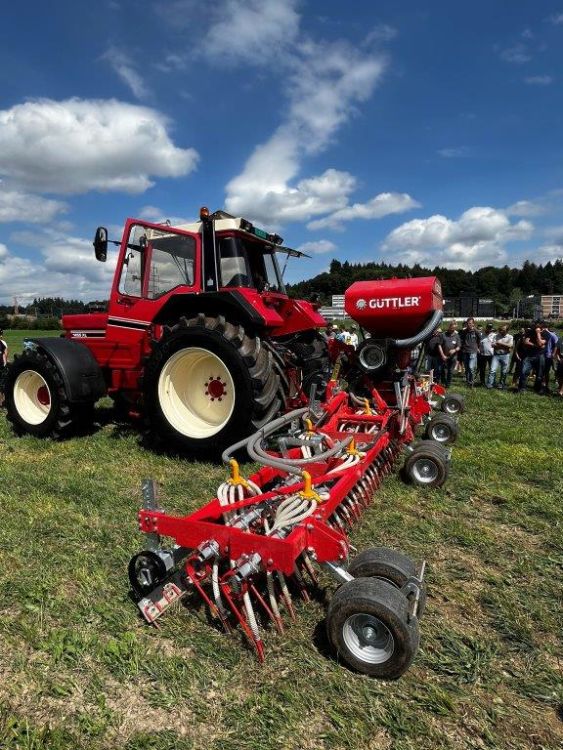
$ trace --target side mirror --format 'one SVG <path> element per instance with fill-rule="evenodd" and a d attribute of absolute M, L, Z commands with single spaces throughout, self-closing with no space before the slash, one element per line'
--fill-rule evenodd
<path fill-rule="evenodd" d="M 93 243 L 95 251 L 95 256 L 98 261 L 104 262 L 107 260 L 108 238 L 108 231 L 105 227 L 99 226 L 96 231 L 95 238 Z"/>

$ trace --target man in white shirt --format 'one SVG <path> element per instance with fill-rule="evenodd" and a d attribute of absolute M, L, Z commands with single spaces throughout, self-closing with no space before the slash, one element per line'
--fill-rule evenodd
<path fill-rule="evenodd" d="M 359 340 L 357 332 L 357 328 L 356 324 L 351 326 L 351 331 L 349 337 L 349 344 L 355 348 L 353 349 L 357 349 L 359 342 Z"/>
<path fill-rule="evenodd" d="M 487 385 L 487 376 L 486 372 L 487 368 L 491 364 L 494 353 L 493 343 L 495 335 L 493 324 L 487 324 L 485 331 L 480 341 L 478 357 L 478 368 L 480 383 L 481 387 Z"/>
<path fill-rule="evenodd" d="M 508 334 L 508 325 L 502 325 L 493 338 L 493 348 L 494 352 L 491 363 L 487 384 L 487 388 L 493 388 L 495 384 L 497 370 L 500 368 L 500 374 L 498 388 L 505 389 L 507 383 L 505 383 L 510 361 L 510 354 L 512 350 L 514 340 L 512 335 Z"/>

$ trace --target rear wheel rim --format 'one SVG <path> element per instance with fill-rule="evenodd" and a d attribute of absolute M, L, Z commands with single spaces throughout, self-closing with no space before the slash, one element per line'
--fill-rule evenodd
<path fill-rule="evenodd" d="M 46 381 L 37 371 L 31 370 L 25 370 L 17 376 L 13 388 L 13 394 L 15 409 L 22 419 L 28 424 L 37 426 L 45 422 L 51 411 L 51 393 Z"/>
<path fill-rule="evenodd" d="M 444 409 L 446 413 L 453 414 L 457 414 L 460 410 L 460 406 L 458 402 L 453 400 L 447 400 L 444 406 Z"/>
<path fill-rule="evenodd" d="M 160 374 L 158 388 L 159 403 L 166 419 L 178 432 L 190 438 L 203 439 L 214 436 L 224 428 L 231 418 L 235 403 L 235 391 L 233 379 L 226 365 L 218 356 L 206 349 L 195 347 L 190 347 L 178 351 L 167 360 Z"/>
<path fill-rule="evenodd" d="M 343 627 L 343 639 L 346 646 L 356 659 L 369 664 L 383 664 L 391 658 L 395 649 L 395 642 L 393 636 L 388 628 L 379 618 L 367 613 L 357 613 L 347 618 Z"/>
<path fill-rule="evenodd" d="M 420 458 L 415 461 L 412 468 L 412 474 L 416 481 L 422 484 L 429 484 L 433 482 L 438 478 L 439 472 L 437 464 L 429 458 Z"/>
<path fill-rule="evenodd" d="M 443 424 L 437 424 L 432 427 L 431 432 L 431 438 L 440 443 L 445 443 L 450 439 L 451 435 L 451 430 L 447 425 Z"/>

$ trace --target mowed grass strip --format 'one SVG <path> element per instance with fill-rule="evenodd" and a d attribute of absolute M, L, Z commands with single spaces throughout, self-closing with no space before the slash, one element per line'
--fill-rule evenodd
<path fill-rule="evenodd" d="M 351 538 L 360 550 L 377 543 L 395 546 L 428 563 L 429 602 L 421 627 L 421 649 L 411 670 L 398 682 L 377 682 L 350 672 L 326 656 L 322 603 L 298 604 L 298 619 L 283 636 L 266 634 L 267 662 L 261 668 L 239 634 L 225 636 L 209 623 L 206 611 L 196 603 L 167 615 L 160 631 L 144 626 L 128 596 L 127 562 L 143 546 L 136 519 L 142 477 L 153 477 L 160 483 L 162 503 L 169 511 L 190 512 L 212 497 L 225 472 L 220 467 L 153 454 L 141 448 L 135 430 L 109 422 L 107 407 L 98 409 L 102 425 L 90 435 L 59 443 L 14 437 L 0 412 L 0 509 L 2 520 L 0 552 L 0 748 L 87 748 L 250 750 L 266 748 L 429 748 L 557 748 L 563 742 L 561 617 L 563 457 L 560 403 L 536 396 L 476 390 L 468 394 L 449 481 L 441 491 L 407 487 L 396 477 L 388 478 Z"/>

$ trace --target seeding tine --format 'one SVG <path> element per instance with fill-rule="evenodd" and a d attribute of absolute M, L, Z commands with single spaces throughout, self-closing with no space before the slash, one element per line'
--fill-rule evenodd
<path fill-rule="evenodd" d="M 296 564 L 294 568 L 294 572 L 293 574 L 299 589 L 302 599 L 306 602 L 310 602 L 310 597 L 305 585 L 303 578 Z"/>
<path fill-rule="evenodd" d="M 282 595 L 282 599 L 285 607 L 289 614 L 293 622 L 296 618 L 291 597 L 284 574 L 278 572 L 278 578 Z"/>
<path fill-rule="evenodd" d="M 283 634 L 284 630 L 283 623 L 276 596 L 274 581 L 272 572 L 267 572 L 266 579 L 267 589 L 271 608 L 274 618 L 274 622 L 279 632 Z"/>
<path fill-rule="evenodd" d="M 209 597 L 197 579 L 197 575 L 189 563 L 186 563 L 186 573 L 188 581 L 193 585 L 208 607 L 212 617 L 220 619 L 226 630 L 228 633 L 229 629 L 222 614 L 214 602 Z"/>
<path fill-rule="evenodd" d="M 223 595 L 228 604 L 247 637 L 249 641 L 256 649 L 259 660 L 263 662 L 265 657 L 263 644 L 260 638 L 257 625 L 255 633 L 251 626 L 241 611 L 236 605 L 230 594 L 228 584 L 222 581 L 221 586 Z M 243 597 L 247 616 L 251 615 L 254 620 L 254 614 L 247 592 Z M 249 605 L 247 609 L 247 600 Z"/>
<path fill-rule="evenodd" d="M 309 555 L 305 551 L 302 556 L 303 563 L 303 567 L 306 571 L 310 578 L 312 582 L 315 586 L 318 586 L 318 578 L 311 562 Z"/>
<path fill-rule="evenodd" d="M 272 608 L 269 606 L 264 598 L 253 583 L 250 583 L 250 589 L 267 614 L 274 624 L 279 633 L 283 633 L 283 626 L 280 625 L 280 620 L 276 616 Z"/>

